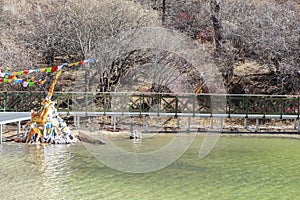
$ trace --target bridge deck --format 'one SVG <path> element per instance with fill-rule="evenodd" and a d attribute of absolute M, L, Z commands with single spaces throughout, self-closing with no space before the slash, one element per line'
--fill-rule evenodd
<path fill-rule="evenodd" d="M 21 122 L 23 121 L 30 120 L 30 113 L 28 112 L 0 112 L 0 144 L 2 143 L 3 125 L 10 123 L 18 122 L 18 135 L 20 132 L 21 127 Z"/>
<path fill-rule="evenodd" d="M 70 115 L 75 117 L 74 123 L 78 123 L 74 125 L 79 126 L 79 116 L 104 116 L 102 115 L 110 116 L 163 116 L 170 117 L 174 116 L 183 117 L 190 117 L 213 118 L 222 118 L 220 119 L 229 118 L 237 118 L 262 119 L 290 119 L 297 120 L 299 115 L 278 115 L 256 114 L 221 114 L 223 113 L 215 114 L 208 114 L 202 113 L 204 114 L 198 113 L 199 114 L 191 113 L 175 113 L 153 112 L 59 112 L 59 115 Z M 18 122 L 18 135 L 20 132 L 20 125 L 22 121 L 30 120 L 30 112 L 0 112 L 0 144 L 2 143 L 3 125 L 10 123 Z M 258 123 L 256 128 L 258 130 Z M 298 126 L 299 128 L 299 123 Z"/>

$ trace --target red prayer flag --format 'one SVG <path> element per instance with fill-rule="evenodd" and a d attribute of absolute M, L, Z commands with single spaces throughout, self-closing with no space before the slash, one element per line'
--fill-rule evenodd
<path fill-rule="evenodd" d="M 54 72 L 58 70 L 58 66 L 53 66 L 52 68 L 52 72 Z"/>

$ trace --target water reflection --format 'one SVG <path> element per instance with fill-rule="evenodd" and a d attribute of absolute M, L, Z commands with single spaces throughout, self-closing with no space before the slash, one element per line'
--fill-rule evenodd
<path fill-rule="evenodd" d="M 61 190 L 62 184 L 72 173 L 70 162 L 72 158 L 72 151 L 69 150 L 70 146 L 62 145 L 50 145 L 18 144 L 10 143 L 12 144 L 4 144 L 1 146 L 0 159 L 0 171 L 2 175 L 4 174 L 8 176 L 0 176 L 1 180 L 5 185 L 1 187 L 2 194 L 6 194 L 13 198 L 23 198 L 26 193 L 31 194 L 29 200 L 37 196 L 39 198 L 45 194 L 48 200 L 58 196 L 62 192 L 56 192 Z"/>

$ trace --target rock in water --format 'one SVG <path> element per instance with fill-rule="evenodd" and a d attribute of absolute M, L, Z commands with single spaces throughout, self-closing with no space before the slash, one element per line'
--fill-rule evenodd
<path fill-rule="evenodd" d="M 104 145 L 105 143 L 104 141 L 97 139 L 95 139 L 79 131 L 79 132 L 78 136 L 77 136 L 80 141 L 92 144 L 99 144 Z"/>

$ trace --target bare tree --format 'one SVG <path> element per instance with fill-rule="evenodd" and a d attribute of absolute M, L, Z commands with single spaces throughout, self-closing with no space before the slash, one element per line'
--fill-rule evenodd
<path fill-rule="evenodd" d="M 113 67 L 117 62 L 119 68 L 123 67 L 120 61 L 116 62 L 119 58 L 110 56 L 112 50 L 114 55 L 121 55 L 120 49 L 118 49 L 118 45 L 114 44 L 115 49 L 111 49 L 113 40 L 115 36 L 121 34 L 122 31 L 126 31 L 143 26 L 155 26 L 160 25 L 156 13 L 145 10 L 140 6 L 129 1 L 120 0 L 112 1 L 107 0 L 101 1 L 92 0 L 88 1 L 72 0 L 68 0 L 62 1 L 56 0 L 51 2 L 45 1 L 30 1 L 22 2 L 18 6 L 18 19 L 12 17 L 6 19 L 5 34 L 9 37 L 13 44 L 17 42 L 16 46 L 23 52 L 29 52 L 28 57 L 23 59 L 28 64 L 29 59 L 36 58 L 38 54 L 41 62 L 47 65 L 52 65 L 57 64 L 56 58 L 60 58 L 59 63 L 64 62 L 71 62 L 92 57 L 98 59 L 96 73 L 101 84 L 108 90 L 111 77 L 113 77 Z M 16 55 L 20 56 L 20 52 L 15 49 L 2 58 L 11 57 L 13 52 Z M 91 75 L 87 72 L 86 81 L 93 77 L 87 77 Z M 95 75 L 95 72 L 90 73 Z M 39 62 L 32 62 L 36 64 Z"/>
<path fill-rule="evenodd" d="M 158 67 L 163 64 L 172 65 L 169 55 L 162 52 L 155 52 L 157 60 L 148 61 L 153 56 L 153 52 L 134 50 L 127 52 L 123 41 L 134 41 L 129 34 L 123 34 L 145 26 L 158 26 L 162 24 L 169 29 L 175 29 L 204 44 L 209 51 L 215 43 L 217 51 L 211 51 L 226 80 L 230 82 L 234 66 L 240 62 L 251 60 L 270 67 L 271 73 L 271 81 L 281 85 L 276 93 L 297 93 L 300 89 L 297 83 L 298 77 L 299 55 L 299 9 L 295 0 L 286 1 L 282 0 L 266 1 L 249 0 L 245 1 L 231 0 L 181 0 L 177 1 L 159 0 L 135 0 L 142 3 L 146 8 L 132 1 L 120 0 L 113 1 L 105 0 L 101 1 L 91 0 L 87 1 L 73 0 L 56 0 L 49 2 L 45 0 L 20 1 L 16 2 L 5 0 L 5 8 L 2 13 L 1 50 L 0 64 L 5 66 L 32 67 L 42 63 L 48 65 L 64 62 L 69 62 L 92 57 L 97 59 L 96 69 L 87 69 L 85 74 L 78 75 L 78 77 L 85 77 L 87 84 L 85 88 L 90 88 L 93 83 L 99 83 L 98 91 L 111 91 L 113 86 L 117 84 L 120 77 L 142 57 L 145 65 L 149 62 Z M 184 64 L 180 64 L 183 69 L 189 68 Z M 199 77 L 194 79 L 199 82 Z"/>
<path fill-rule="evenodd" d="M 262 1 L 258 2 L 254 0 L 245 1 L 227 0 L 223 0 L 222 16 L 224 32 L 223 32 L 226 43 L 226 51 L 231 53 L 229 54 L 225 52 L 223 54 L 227 61 L 233 60 L 238 61 L 255 60 L 262 64 L 270 67 L 272 82 L 278 82 L 278 89 L 277 93 L 295 93 L 300 88 L 295 83 L 296 74 L 298 70 L 299 63 L 299 59 L 298 55 L 299 51 L 299 14 L 297 7 L 296 2 L 291 1 L 280 3 L 276 3 L 268 1 Z M 223 58 L 221 62 L 225 62 Z"/>

